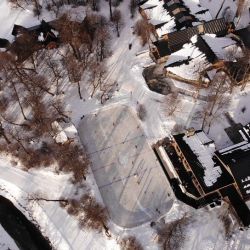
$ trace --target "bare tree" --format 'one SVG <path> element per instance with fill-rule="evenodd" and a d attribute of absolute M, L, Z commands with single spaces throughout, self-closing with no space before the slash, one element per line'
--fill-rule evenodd
<path fill-rule="evenodd" d="M 179 108 L 180 102 L 179 98 L 178 100 L 178 95 L 174 93 L 172 93 L 166 96 L 163 106 L 164 104 L 164 111 L 167 116 L 171 116 L 175 114 L 175 112 L 179 112 L 180 110 L 180 106 Z"/>
<path fill-rule="evenodd" d="M 59 18 L 54 25 L 56 27 L 60 34 L 60 38 L 63 43 L 69 44 L 72 50 L 75 57 L 80 61 L 81 59 L 80 48 L 83 43 L 90 43 L 90 40 L 89 35 L 86 31 L 84 27 L 81 23 L 74 21 L 71 20 L 69 14 L 66 13 Z"/>
<path fill-rule="evenodd" d="M 22 114 L 24 119 L 27 120 L 28 120 L 24 112 L 24 108 L 23 108 L 21 99 L 19 95 L 16 87 L 16 83 L 13 81 L 11 81 L 12 89 L 13 87 L 14 93 L 15 99 L 16 99 L 18 103 Z"/>
<path fill-rule="evenodd" d="M 1 121 L 0 122 L 0 137 L 3 137 L 8 144 L 12 143 L 11 142 L 7 136 L 5 130 Z"/>
<path fill-rule="evenodd" d="M 238 7 L 237 5 L 236 17 L 242 16 L 241 15 L 243 10 L 246 2 L 248 1 L 245 0 L 238 0 L 237 3 Z"/>
<path fill-rule="evenodd" d="M 186 237 L 185 228 L 189 222 L 189 218 L 185 216 L 184 217 L 160 226 L 157 229 L 158 236 L 158 240 L 159 244 L 164 248 L 162 249 L 171 250 L 177 250 L 181 248 Z"/>
<path fill-rule="evenodd" d="M 142 19 L 141 19 L 136 22 L 134 29 L 135 34 L 139 36 L 141 39 L 142 46 L 143 46 L 147 43 L 149 44 L 150 37 L 153 32 L 153 28 L 151 24 L 149 24 L 146 20 Z"/>
<path fill-rule="evenodd" d="M 120 30 L 123 24 L 122 15 L 120 10 L 119 9 L 115 9 L 113 13 L 113 17 L 112 22 L 116 31 L 117 35 L 117 37 L 120 37 Z"/>
<path fill-rule="evenodd" d="M 110 99 L 117 88 L 118 84 L 116 81 L 112 82 L 108 82 L 110 81 L 104 79 L 103 82 L 103 84 L 101 84 L 100 89 L 100 98 L 101 104 L 102 104 L 106 103 L 104 102 Z"/>
<path fill-rule="evenodd" d="M 74 173 L 73 174 L 73 181 L 74 183 L 78 183 L 86 179 L 86 174 L 88 173 L 89 163 L 88 157 L 78 145 L 71 143 L 67 143 L 60 145 L 54 144 L 52 149 L 54 156 L 58 163 L 59 167 L 59 171 L 70 172 Z M 73 161 L 71 160 L 74 159 Z"/>
<path fill-rule="evenodd" d="M 25 7 L 29 5 L 32 5 L 34 9 L 33 10 L 35 16 L 39 16 L 41 11 L 42 6 L 40 5 L 38 0 L 9 0 L 10 3 L 12 7 L 16 8 L 20 8 L 24 10 L 25 10 Z"/>
<path fill-rule="evenodd" d="M 92 48 L 95 53 L 97 61 L 102 61 L 108 56 L 111 54 L 110 47 L 110 43 L 111 39 L 110 30 L 109 24 L 105 17 L 101 16 L 98 16 L 97 19 L 98 24 L 94 26 L 95 30 L 93 44 L 93 48 Z"/>
<path fill-rule="evenodd" d="M 143 248 L 140 242 L 133 236 L 129 236 L 125 237 L 119 241 L 119 245 L 120 243 L 121 250 L 143 250 Z"/>
<path fill-rule="evenodd" d="M 78 88 L 78 92 L 80 99 L 84 99 L 82 97 L 80 84 L 81 78 L 85 69 L 86 69 L 84 64 L 83 63 L 76 60 L 76 59 L 69 55 L 70 56 L 65 57 L 65 63 L 67 70 L 70 82 L 77 83 Z"/>
<path fill-rule="evenodd" d="M 204 129 L 207 125 L 208 129 L 208 133 L 209 133 L 212 123 L 216 120 L 220 118 L 223 112 L 230 104 L 231 99 L 229 95 L 230 91 L 230 87 L 229 82 L 227 76 L 224 72 L 218 72 L 215 76 L 210 85 L 209 94 L 208 96 L 206 105 L 204 105 L 202 113 L 203 115 L 202 125 L 202 129 Z"/>
<path fill-rule="evenodd" d="M 112 6 L 112 0 L 108 0 L 109 4 L 110 18 L 111 22 L 113 19 Z"/>
<path fill-rule="evenodd" d="M 23 31 L 20 35 L 16 37 L 14 42 L 10 45 L 9 49 L 11 53 L 17 56 L 17 60 L 19 63 L 23 62 L 27 59 L 36 51 L 42 48 L 44 46 L 37 43 L 37 39 L 35 35 L 27 31 Z"/>
<path fill-rule="evenodd" d="M 93 11 L 99 11 L 99 0 L 87 0 L 86 3 L 91 7 Z"/>
<path fill-rule="evenodd" d="M 135 12 L 137 8 L 137 1 L 135 0 L 130 0 L 129 9 L 130 9 L 131 17 L 132 18 L 134 18 Z"/>
<path fill-rule="evenodd" d="M 62 80 L 63 82 L 64 73 L 61 67 L 61 63 L 57 60 L 53 59 L 53 57 L 51 53 L 46 53 L 45 58 L 44 60 L 48 68 L 49 69 L 50 69 L 53 75 L 52 82 L 55 82 L 56 84 L 56 94 L 57 96 L 60 92 L 60 87 Z"/>
<path fill-rule="evenodd" d="M 105 65 L 102 63 L 98 63 L 94 62 L 90 65 L 91 75 L 91 80 L 92 78 L 91 84 L 92 90 L 91 97 L 93 97 L 97 90 L 102 90 L 105 83 L 106 69 Z"/>
<path fill-rule="evenodd" d="M 16 8 L 20 8 L 24 10 L 25 8 L 24 9 L 23 4 L 26 2 L 23 0 L 9 0 L 10 3 L 12 7 Z"/>
<path fill-rule="evenodd" d="M 84 216 L 81 216 L 79 222 L 81 227 L 85 227 L 89 229 L 93 229 L 99 231 L 100 231 L 105 228 L 105 231 L 108 231 L 107 223 L 108 221 L 108 217 L 106 209 L 94 199 L 95 198 L 87 194 L 81 198 L 81 200 L 84 213 Z"/>
<path fill-rule="evenodd" d="M 242 85 L 241 90 L 242 92 L 245 88 L 250 79 L 250 49 L 246 49 L 245 48 L 243 57 L 238 60 L 237 63 L 238 63 L 240 68 L 241 68 L 242 78 Z"/>

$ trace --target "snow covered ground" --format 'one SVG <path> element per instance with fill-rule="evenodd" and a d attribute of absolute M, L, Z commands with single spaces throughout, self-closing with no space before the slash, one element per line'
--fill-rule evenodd
<path fill-rule="evenodd" d="M 18 250 L 18 248 L 13 240 L 6 232 L 2 226 L 0 224 L 0 249 L 3 250 L 7 250 L 9 249 L 14 250 Z"/>
<path fill-rule="evenodd" d="M 82 191 L 70 183 L 70 175 L 56 174 L 49 170 L 33 171 L 25 172 L 18 166 L 14 167 L 12 162 L 5 158 L 0 158 L 0 194 L 11 200 L 27 217 L 41 228 L 41 232 L 49 238 L 55 248 L 59 250 L 72 249 L 76 250 L 89 249 L 103 250 L 120 249 L 114 239 L 127 235 L 135 235 L 143 245 L 145 249 L 158 249 L 155 238 L 155 234 L 148 222 L 135 228 L 125 229 L 111 223 L 110 227 L 113 236 L 111 240 L 100 234 L 79 229 L 77 221 L 59 206 L 58 202 L 38 201 L 31 202 L 27 200 L 33 195 L 49 199 L 57 199 L 61 197 L 71 197 Z M 134 25 L 134 21 L 126 17 L 124 27 L 119 38 L 114 38 L 112 44 L 113 55 L 107 60 L 109 72 L 106 81 L 117 81 L 118 85 L 117 91 L 112 99 L 106 102 L 105 107 L 94 98 L 89 98 L 88 89 L 83 89 L 85 101 L 79 99 L 76 88 L 66 92 L 67 109 L 70 113 L 73 122 L 77 127 L 82 123 L 80 118 L 83 114 L 87 118 L 100 111 L 125 104 L 135 112 L 138 104 L 142 104 L 146 109 L 146 116 L 144 121 L 140 123 L 140 133 L 144 134 L 150 144 L 170 134 L 175 124 L 180 124 L 184 127 L 191 127 L 200 128 L 200 120 L 194 119 L 194 115 L 203 105 L 203 101 L 195 101 L 190 97 L 183 95 L 179 95 L 180 101 L 178 110 L 173 117 L 165 117 L 165 97 L 149 90 L 142 76 L 142 68 L 153 62 L 147 53 L 138 53 L 146 49 L 140 46 L 138 38 L 133 35 L 131 27 Z M 223 230 L 217 217 L 216 209 L 208 212 L 204 209 L 197 211 L 181 203 L 175 201 L 170 211 L 163 215 L 166 222 L 180 217 L 187 212 L 194 215 L 195 221 L 190 224 L 188 230 L 189 234 L 183 249 L 192 250 L 222 250 L 250 249 L 250 231 L 236 232 L 230 240 L 226 242 L 223 236 Z M 33 17 L 32 11 L 10 10 L 6 0 L 0 0 L 0 19 L 1 23 L 0 32 L 0 37 L 12 40 L 11 31 L 14 24 L 32 26 L 38 24 L 39 20 Z M 250 112 L 249 106 L 250 90 L 249 87 L 243 92 L 235 91 L 233 100 L 229 108 L 229 112 L 236 121 L 244 124 L 249 122 Z M 231 143 L 223 129 L 229 125 L 224 117 L 219 117 L 217 123 L 212 125 L 209 135 L 219 148 Z M 96 184 L 95 174 L 90 173 L 87 179 L 87 185 L 98 200 L 102 200 L 98 187 L 98 179 Z M 16 249 L 15 245 L 0 227 L 0 247 L 5 245 L 12 249 Z M 210 6 L 201 5 L 215 10 L 210 14 L 215 17 L 221 1 L 209 1 L 201 0 Z M 128 1 L 123 1 L 120 8 L 126 14 Z M 168 187 L 165 178 L 161 184 L 163 189 Z M 114 156 L 119 158 L 119 152 L 113 149 Z M 132 50 L 128 49 L 128 44 L 132 42 Z M 246 107 L 246 112 L 241 112 L 242 107 Z M 124 163 L 124 159 L 120 156 L 120 162 Z M 151 160 L 155 157 L 146 155 Z M 47 14 L 47 21 L 51 18 Z M 185 86 L 181 82 L 180 87 Z M 83 130 L 81 136 L 85 135 Z M 98 123 L 98 119 L 93 122 Z"/>

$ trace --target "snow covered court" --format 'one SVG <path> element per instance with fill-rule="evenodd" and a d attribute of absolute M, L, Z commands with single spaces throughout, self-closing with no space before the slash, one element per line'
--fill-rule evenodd
<path fill-rule="evenodd" d="M 173 200 L 172 190 L 156 157 L 152 150 L 133 110 L 126 106 L 121 105 L 102 110 L 97 113 L 85 116 L 79 126 L 79 133 L 83 144 L 87 146 L 87 150 L 92 161 L 92 170 L 104 202 L 108 209 L 111 218 L 117 225 L 125 227 L 133 227 L 148 221 L 156 219 L 161 215 L 166 213 L 172 206 Z"/>

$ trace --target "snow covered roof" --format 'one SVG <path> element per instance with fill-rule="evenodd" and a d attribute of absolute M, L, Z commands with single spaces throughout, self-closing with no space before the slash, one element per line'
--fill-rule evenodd
<path fill-rule="evenodd" d="M 163 24 L 161 27 L 156 29 L 156 31 L 159 37 L 161 37 L 166 34 L 170 33 L 176 30 L 176 25 L 175 20 L 176 19 L 172 18 L 168 21 L 166 22 L 168 23 Z"/>
<path fill-rule="evenodd" d="M 200 5 L 200 0 L 186 0 L 185 3 L 186 6 L 190 9 L 190 13 L 195 16 L 197 16 L 195 17 L 201 21 L 208 21 L 212 19 L 212 17 L 209 11 L 209 9 Z"/>
<path fill-rule="evenodd" d="M 235 41 L 228 37 L 218 37 L 214 34 L 205 34 L 203 35 L 195 35 L 190 38 L 190 42 L 186 44 L 179 50 L 173 53 L 169 56 L 168 60 L 165 65 L 167 71 L 186 79 L 191 80 L 198 80 L 200 76 L 200 72 L 218 60 L 218 59 L 229 60 L 230 51 L 228 50 L 230 46 L 236 46 L 236 52 L 238 48 Z M 176 49 L 181 45 L 181 41 L 180 37 L 185 40 L 180 34 L 173 38 L 171 34 L 169 35 L 168 45 L 170 49 L 172 48 Z M 234 56 L 230 59 L 234 61 Z M 174 46 L 174 42 L 178 43 Z M 177 31 L 173 33 L 178 33 Z"/>
<path fill-rule="evenodd" d="M 153 8 L 157 6 L 158 5 L 147 3 L 145 3 L 141 5 L 140 8 L 144 10 Z"/>
<path fill-rule="evenodd" d="M 213 157 L 215 150 L 215 144 L 207 137 L 203 131 L 200 131 L 191 136 L 184 136 L 183 139 L 189 146 L 197 157 L 199 161 L 204 169 L 204 181 L 207 186 L 211 186 L 215 183 L 222 172 L 221 168 L 214 162 Z"/>
<path fill-rule="evenodd" d="M 143 9 L 153 8 L 154 7 L 158 5 L 159 4 L 159 0 L 148 0 L 143 2 L 146 2 L 142 4 L 140 4 L 140 8 Z"/>
<path fill-rule="evenodd" d="M 165 24 L 159 28 L 155 27 L 157 28 L 156 31 L 159 37 L 160 37 L 175 30 L 176 23 L 175 23 L 174 19 L 169 13 L 163 6 L 163 2 L 152 0 L 150 3 L 148 2 L 143 5 L 141 6 L 143 6 L 147 4 L 151 4 L 151 6 L 155 6 L 150 8 L 144 9 L 144 10 L 149 18 L 149 23 L 150 23 L 155 26 L 157 26 L 161 24 Z"/>
<path fill-rule="evenodd" d="M 178 51 L 173 53 L 169 56 L 168 60 L 165 65 L 165 68 L 170 72 L 183 78 L 191 80 L 195 80 L 199 79 L 200 75 L 200 71 L 204 69 L 209 66 L 209 62 L 208 62 L 205 54 L 201 52 L 199 48 L 195 45 L 195 41 L 193 45 L 193 43 L 185 44 L 182 49 Z"/>
<path fill-rule="evenodd" d="M 228 37 L 216 37 L 216 35 L 214 34 L 203 34 L 202 37 L 213 51 L 219 59 L 226 59 L 227 57 L 227 49 L 229 46 L 233 46 L 237 43 L 234 40 Z"/>
<path fill-rule="evenodd" d="M 222 164 L 218 159 L 215 154 L 216 149 L 213 141 L 208 138 L 204 132 L 200 130 L 191 135 L 183 134 L 174 135 L 173 137 L 181 150 L 194 174 L 202 188 L 205 193 L 210 192 L 217 189 L 229 184 L 232 183 L 232 178 L 228 172 L 225 169 Z"/>

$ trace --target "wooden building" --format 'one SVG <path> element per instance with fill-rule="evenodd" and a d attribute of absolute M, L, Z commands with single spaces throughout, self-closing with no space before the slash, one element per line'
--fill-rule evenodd
<path fill-rule="evenodd" d="M 51 25 L 51 24 L 42 20 L 41 24 L 31 27 L 27 28 L 19 25 L 14 25 L 12 32 L 12 35 L 16 37 L 14 41 L 9 47 L 9 51 L 13 54 L 17 56 L 17 62 L 23 62 L 28 58 L 36 51 L 43 48 L 51 49 L 57 47 L 59 44 L 59 37 L 56 30 Z"/>

